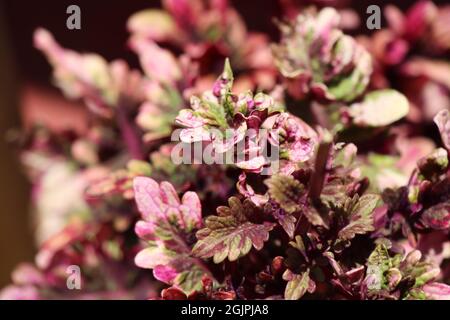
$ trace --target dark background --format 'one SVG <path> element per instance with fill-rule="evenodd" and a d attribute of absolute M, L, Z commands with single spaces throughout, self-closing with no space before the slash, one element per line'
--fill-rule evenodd
<path fill-rule="evenodd" d="M 0 216 L 0 288 L 10 281 L 10 273 L 16 264 L 22 261 L 32 261 L 35 250 L 30 219 L 29 187 L 17 161 L 17 156 L 3 138 L 9 129 L 20 127 L 25 103 L 23 99 L 24 93 L 37 88 L 40 92 L 59 93 L 51 87 L 50 76 L 50 67 L 42 55 L 32 47 L 32 33 L 35 28 L 42 26 L 50 30 L 62 45 L 80 51 L 87 51 L 99 53 L 107 59 L 124 58 L 133 66 L 138 66 L 136 57 L 128 50 L 125 44 L 128 36 L 125 27 L 127 19 L 131 14 L 139 10 L 160 5 L 159 1 L 151 0 L 114 1 L 96 0 L 70 0 L 44 0 L 36 1 L 14 0 L 0 0 Z M 245 19 L 250 29 L 264 31 L 276 37 L 276 30 L 270 17 L 279 13 L 278 1 L 258 0 L 238 0 L 232 2 Z M 66 28 L 66 8 L 73 3 L 81 7 L 82 30 L 71 31 Z M 353 0 L 354 7 L 363 19 L 366 15 L 365 10 L 368 5 L 375 4 L 382 6 L 387 3 L 392 3 L 404 9 L 415 1 L 369 1 Z M 433 1 L 441 4 L 450 1 Z M 41 113 L 47 112 L 44 108 Z"/>

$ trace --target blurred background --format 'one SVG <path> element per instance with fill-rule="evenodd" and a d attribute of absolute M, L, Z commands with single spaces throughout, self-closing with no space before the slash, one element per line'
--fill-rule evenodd
<path fill-rule="evenodd" d="M 158 0 L 108 1 L 44 0 L 36 1 L 14 0 L 0 0 L 0 288 L 10 281 L 10 272 L 21 261 L 32 261 L 35 250 L 33 238 L 33 223 L 30 212 L 30 188 L 21 169 L 14 146 L 7 142 L 16 129 L 29 126 L 33 123 L 44 123 L 56 132 L 69 128 L 79 131 L 85 130 L 83 123 L 84 112 L 82 106 L 75 102 L 69 102 L 51 85 L 50 68 L 44 57 L 32 46 L 32 33 L 39 26 L 49 29 L 63 46 L 80 51 L 88 51 L 98 53 L 107 59 L 124 58 L 132 67 L 138 67 L 138 60 L 125 44 L 128 36 L 125 26 L 127 19 L 132 13 L 145 8 L 161 6 Z M 276 38 L 276 29 L 273 24 L 271 17 L 279 13 L 278 1 L 270 0 L 231 1 L 247 22 L 249 29 L 263 31 Z M 368 5 L 375 4 L 382 6 L 387 3 L 394 3 L 404 10 L 415 1 L 379 1 L 353 0 L 355 11 L 363 18 L 367 16 L 365 12 Z M 81 9 L 82 30 L 71 30 L 66 29 L 66 8 L 73 4 L 79 5 Z M 434 0 L 437 5 L 450 2 Z"/>

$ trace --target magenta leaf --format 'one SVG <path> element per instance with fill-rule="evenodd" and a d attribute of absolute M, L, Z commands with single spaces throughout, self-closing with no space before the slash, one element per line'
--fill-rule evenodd
<path fill-rule="evenodd" d="M 279 44 L 274 46 L 275 64 L 290 85 L 290 93 L 295 96 L 311 92 L 320 100 L 329 100 L 352 101 L 364 92 L 368 84 L 372 70 L 372 61 L 369 53 L 351 37 L 346 35 L 339 29 L 340 15 L 335 9 L 328 7 L 316 13 L 304 10 L 293 22 L 280 25 L 282 36 Z"/>
<path fill-rule="evenodd" d="M 187 292 L 200 288 L 200 279 L 205 272 L 199 266 L 196 259 L 190 256 L 191 248 L 186 240 L 190 233 L 202 226 L 201 205 L 198 196 L 193 192 L 188 192 L 183 195 L 181 201 L 173 186 L 167 182 L 158 183 L 150 178 L 137 176 L 134 180 L 134 190 L 136 203 L 143 219 L 136 224 L 135 230 L 138 236 L 144 240 L 148 241 L 148 246 L 136 255 L 135 262 L 139 267 L 153 269 L 154 276 L 159 280 L 168 284 L 177 284 Z"/>
<path fill-rule="evenodd" d="M 441 136 L 442 141 L 444 145 L 447 150 L 450 150 L 450 111 L 448 110 L 442 110 L 434 117 L 434 121 L 438 128 Z"/>
<path fill-rule="evenodd" d="M 146 74 L 150 79 L 158 82 L 172 84 L 181 78 L 181 72 L 179 64 L 175 57 L 170 51 L 163 49 L 153 42 L 151 41 L 137 38 L 131 40 L 131 46 L 137 53 L 139 55 L 141 64 Z"/>
<path fill-rule="evenodd" d="M 440 283 L 435 282 L 435 283 L 426 284 L 422 289 L 427 299 L 436 300 L 450 300 L 450 286 L 446 284 Z"/>
<path fill-rule="evenodd" d="M 425 210 L 421 217 L 421 221 L 424 225 L 426 227 L 437 230 L 444 230 L 450 228 L 450 201 L 446 201 L 433 206 Z"/>

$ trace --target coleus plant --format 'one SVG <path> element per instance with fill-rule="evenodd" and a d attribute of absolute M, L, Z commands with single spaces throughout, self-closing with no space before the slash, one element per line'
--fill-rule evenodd
<path fill-rule="evenodd" d="M 294 22 L 280 25 L 282 39 L 279 45 L 274 46 L 275 61 L 282 75 L 290 82 L 288 86 L 296 96 L 310 91 L 321 99 L 351 101 L 362 93 L 368 84 L 372 68 L 370 54 L 350 36 L 344 34 L 339 28 L 340 17 L 337 11 L 331 8 L 325 8 L 316 14 L 308 12 L 297 16 Z"/>
<path fill-rule="evenodd" d="M 220 67 L 222 59 L 226 57 L 230 58 L 236 71 L 238 71 L 238 86 L 245 88 L 254 88 L 271 89 L 275 84 L 276 73 L 272 62 L 268 36 L 262 33 L 249 31 L 243 19 L 237 11 L 230 5 L 228 0 L 216 0 L 212 1 L 196 0 L 164 0 L 162 4 L 163 9 L 149 9 L 138 12 L 130 17 L 127 26 L 132 35 L 132 39 L 149 39 L 161 43 L 166 42 L 180 48 L 192 59 L 200 64 L 202 82 L 209 82 L 215 78 L 211 71 Z"/>
<path fill-rule="evenodd" d="M 74 219 L 70 224 L 55 236 L 43 243 L 36 257 L 36 265 L 22 263 L 13 273 L 14 284 L 5 288 L 1 293 L 0 298 L 7 299 L 127 299 L 146 299 L 153 285 L 146 275 L 132 263 L 132 258 L 138 251 L 138 242 L 130 243 L 126 236 L 130 226 L 123 230 L 113 223 L 85 223 L 79 219 Z M 82 270 L 80 282 L 82 290 L 67 290 L 67 269 L 75 266 Z"/>
<path fill-rule="evenodd" d="M 133 15 L 128 22 L 130 48 L 137 53 L 143 72 L 132 70 L 122 61 L 108 63 L 98 55 L 77 53 L 59 46 L 48 32 L 40 28 L 35 35 L 36 46 L 43 51 L 53 65 L 56 83 L 70 98 L 83 99 L 93 125 L 86 133 L 55 134 L 41 127 L 27 133 L 22 140 L 22 158 L 34 186 L 34 195 L 41 211 L 54 208 L 45 204 L 59 195 L 55 183 L 76 177 L 65 186 L 74 199 L 45 219 L 58 218 L 58 227 L 45 239 L 33 265 L 20 266 L 13 276 L 14 284 L 2 290 L 0 297 L 33 299 L 78 298 L 237 299 L 450 299 L 450 166 L 450 118 L 448 106 L 435 114 L 433 133 L 420 137 L 410 114 L 416 102 L 398 86 L 378 85 L 380 56 L 363 39 L 344 34 L 339 10 L 329 7 L 303 10 L 286 0 L 281 4 L 296 17 L 279 21 L 281 39 L 270 47 L 267 37 L 247 31 L 239 14 L 225 1 L 163 1 L 164 10 L 151 9 Z M 390 6 L 389 25 L 399 42 L 393 49 L 398 55 L 405 40 L 411 44 L 430 32 L 437 38 L 436 27 L 409 30 L 424 8 L 435 17 L 437 8 L 421 1 L 413 11 L 402 17 Z M 172 155 L 180 145 L 202 145 L 216 155 L 231 154 L 231 163 L 174 163 Z M 84 290 L 75 294 L 66 291 L 64 276 L 65 267 L 78 264 L 83 275 Z M 209 78 L 221 64 L 225 67 L 215 82 Z M 446 51 L 441 37 L 432 48 Z M 220 53 L 211 61 L 207 56 L 216 49 Z M 270 149 L 278 157 L 272 158 L 265 153 Z M 177 132 L 180 141 L 169 141 Z M 242 86 L 244 77 L 251 81 Z"/>
<path fill-rule="evenodd" d="M 407 118 L 418 125 L 431 122 L 436 113 L 443 108 L 448 108 L 449 94 L 449 84 L 447 80 L 447 75 L 450 69 L 448 61 L 449 45 L 447 35 L 450 29 L 449 17 L 450 9 L 448 5 L 438 6 L 431 1 L 423 0 L 412 4 L 405 13 L 391 3 L 384 8 L 384 13 L 387 23 L 386 27 L 374 33 L 369 37 L 365 36 L 358 37 L 358 41 L 368 49 L 374 60 L 374 72 L 372 76 L 371 86 L 375 88 L 395 88 L 400 90 L 410 99 L 410 111 Z M 388 76 L 389 72 L 394 76 Z"/>

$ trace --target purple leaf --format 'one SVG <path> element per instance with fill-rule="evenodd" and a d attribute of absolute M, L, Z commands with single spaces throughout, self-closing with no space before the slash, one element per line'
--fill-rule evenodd
<path fill-rule="evenodd" d="M 248 253 L 253 246 L 257 250 L 261 250 L 265 241 L 269 239 L 269 233 L 275 224 L 266 222 L 262 224 L 256 224 L 248 221 L 245 215 L 250 213 L 251 207 L 249 202 L 242 204 L 238 198 L 231 197 L 229 201 L 229 207 L 219 207 L 217 210 L 219 216 L 211 216 L 207 217 L 205 223 L 206 227 L 197 232 L 198 241 L 191 252 L 196 256 L 202 258 L 208 258 L 213 257 L 214 263 L 219 263 L 227 258 L 231 261 L 234 261 Z"/>
<path fill-rule="evenodd" d="M 427 299 L 436 300 L 450 300 L 450 286 L 446 284 L 434 282 L 424 285 L 422 289 L 425 294 Z"/>
<path fill-rule="evenodd" d="M 130 46 L 138 53 L 142 67 L 149 78 L 162 83 L 173 84 L 181 78 L 181 71 L 177 60 L 171 52 L 160 47 L 154 41 L 136 38 L 131 41 Z"/>
<path fill-rule="evenodd" d="M 448 110 L 442 110 L 435 116 L 434 121 L 438 128 L 441 136 L 442 141 L 444 145 L 447 150 L 450 150 L 450 111 Z"/>
<path fill-rule="evenodd" d="M 196 193 L 192 192 L 185 193 L 181 200 L 173 186 L 167 182 L 158 183 L 150 178 L 137 176 L 134 180 L 134 189 L 135 199 L 143 220 L 137 222 L 135 229 L 137 235 L 143 240 L 150 241 L 147 247 L 138 253 L 135 258 L 136 265 L 142 268 L 153 269 L 155 278 L 165 283 L 178 285 L 187 292 L 200 288 L 203 271 L 195 259 L 190 256 L 191 248 L 186 242 L 185 235 L 202 226 L 201 207 L 200 201 Z"/>
<path fill-rule="evenodd" d="M 421 217 L 421 221 L 425 227 L 437 230 L 444 230 L 450 228 L 450 201 L 445 201 L 447 202 L 440 203 L 431 207 L 424 211 Z"/>
<path fill-rule="evenodd" d="M 292 96 L 296 96 L 310 92 L 314 94 L 319 100 L 329 100 L 352 101 L 364 92 L 368 84 L 372 70 L 372 61 L 369 53 L 351 37 L 343 34 L 339 28 L 340 16 L 336 10 L 330 7 L 326 7 L 317 13 L 305 10 L 292 23 L 280 25 L 282 36 L 280 43 L 273 47 L 276 65 L 289 84 L 288 89 Z"/>

